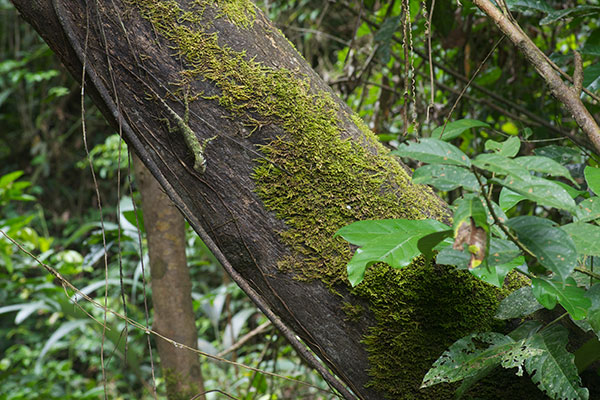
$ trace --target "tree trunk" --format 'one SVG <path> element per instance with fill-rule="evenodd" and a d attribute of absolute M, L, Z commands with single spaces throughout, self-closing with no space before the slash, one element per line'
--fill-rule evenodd
<path fill-rule="evenodd" d="M 192 303 L 190 277 L 186 260 L 185 221 L 179 211 L 164 192 L 158 183 L 137 157 L 133 156 L 137 187 L 141 194 L 145 230 L 148 243 L 151 277 L 153 312 L 154 321 L 153 329 L 162 335 L 192 348 L 197 348 L 197 333 Z M 204 392 L 199 355 L 183 348 L 178 348 L 157 337 L 157 346 L 160 359 L 160 365 L 166 382 L 168 399 L 188 399 Z M 198 400 L 204 400 L 206 396 L 200 395 Z"/>
<path fill-rule="evenodd" d="M 357 116 L 330 90 L 282 35 L 250 1 L 176 1 L 140 0 L 92 2 L 55 0 L 56 15 L 49 0 L 11 0 L 51 46 L 74 76 L 81 76 L 81 61 L 87 64 L 86 89 L 115 128 L 122 127 L 127 140 L 199 234 L 205 230 L 237 272 L 359 398 L 431 399 L 451 397 L 452 387 L 440 385 L 424 390 L 418 389 L 425 372 L 450 343 L 469 332 L 493 329 L 495 305 L 506 292 L 487 286 L 466 273 L 418 261 L 401 271 L 382 265 L 370 267 L 363 283 L 353 289 L 347 284 L 345 266 L 352 254 L 351 246 L 333 234 L 341 227 L 356 220 L 391 218 L 449 218 L 444 204 L 426 187 L 412 184 L 404 166 L 387 152 Z M 189 150 L 182 132 L 169 132 L 163 119 L 174 120 L 160 99 L 183 117 L 189 99 L 191 129 L 201 140 L 217 136 L 206 147 L 207 168 L 203 174 L 192 168 L 198 157 Z M 523 398 L 521 382 L 510 378 L 494 393 L 497 380 L 474 390 L 486 398 Z"/>

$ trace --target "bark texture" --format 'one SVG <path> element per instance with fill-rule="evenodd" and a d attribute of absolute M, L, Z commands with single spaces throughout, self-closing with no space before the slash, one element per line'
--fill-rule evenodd
<path fill-rule="evenodd" d="M 407 218 L 447 218 L 445 206 L 427 187 L 412 185 L 404 167 L 386 152 L 360 120 L 339 100 L 273 25 L 248 1 L 173 1 L 141 0 L 92 2 L 55 0 L 58 17 L 50 0 L 12 0 L 29 22 L 39 31 L 74 76 L 81 76 L 81 62 L 85 60 L 90 78 L 85 86 L 114 128 L 124 127 L 126 139 L 197 231 L 205 229 L 236 271 L 359 398 L 431 399 L 451 397 L 452 388 L 444 385 L 420 391 L 420 382 L 430 365 L 450 343 L 469 332 L 493 329 L 494 308 L 503 293 L 485 285 L 466 274 L 440 266 L 426 266 L 419 262 L 400 271 L 380 265 L 370 268 L 362 284 L 353 289 L 347 284 L 345 266 L 353 251 L 348 244 L 333 235 L 341 227 L 358 219 Z M 190 101 L 190 126 L 201 140 L 217 136 L 206 148 L 207 168 L 203 175 L 193 170 L 194 160 L 180 133 L 169 132 L 162 120 L 169 117 L 157 94 L 183 117 L 186 100 Z M 487 398 L 523 398 L 523 385 L 514 378 L 505 379 L 499 392 L 488 384 L 476 389 Z"/>

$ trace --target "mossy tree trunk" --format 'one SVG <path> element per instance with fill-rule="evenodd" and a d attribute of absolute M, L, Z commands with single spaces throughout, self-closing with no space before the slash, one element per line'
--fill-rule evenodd
<path fill-rule="evenodd" d="M 353 253 L 348 244 L 332 235 L 341 227 L 356 220 L 391 218 L 447 218 L 446 206 L 426 187 L 412 185 L 404 167 L 386 151 L 347 106 L 338 99 L 266 17 L 247 0 L 194 1 L 122 0 L 95 2 L 52 0 L 12 0 L 75 76 L 80 77 L 84 59 L 87 66 L 86 89 L 115 129 L 123 128 L 126 139 L 197 231 L 204 229 L 234 267 L 268 304 L 360 398 L 376 399 L 386 397 L 404 399 L 450 398 L 451 388 L 442 386 L 419 391 L 421 379 L 433 361 L 456 339 L 470 332 L 492 329 L 494 308 L 502 293 L 462 273 L 440 266 L 413 265 L 400 271 L 381 266 L 370 268 L 362 284 L 351 290 L 345 277 L 345 265 Z M 194 159 L 180 132 L 169 132 L 163 119 L 170 116 L 156 93 L 183 117 L 187 100 L 190 108 L 189 124 L 200 140 L 217 136 L 206 147 L 207 169 L 203 175 L 193 169 Z M 503 383 L 501 398 L 520 398 L 520 382 Z"/>

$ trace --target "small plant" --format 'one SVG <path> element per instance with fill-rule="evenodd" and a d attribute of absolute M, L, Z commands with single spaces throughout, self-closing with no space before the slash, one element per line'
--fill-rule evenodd
<path fill-rule="evenodd" d="M 563 163 L 573 160 L 572 149 L 550 146 L 535 150 L 535 155 L 517 156 L 521 146 L 519 138 L 514 136 L 503 142 L 488 140 L 485 144 L 486 153 L 471 158 L 447 141 L 457 137 L 470 128 L 487 126 L 483 121 L 461 120 L 447 125 L 443 135 L 440 127 L 432 133 L 434 137 L 403 145 L 392 153 L 428 164 L 414 170 L 413 183 L 430 184 L 441 191 L 456 190 L 460 195 L 452 206 L 452 227 L 435 220 L 394 220 L 360 221 L 340 229 L 336 234 L 358 247 L 347 266 L 349 282 L 354 286 L 361 282 L 368 267 L 381 261 L 395 268 L 404 268 L 420 255 L 429 261 L 435 257 L 437 264 L 454 265 L 495 286 L 502 287 L 507 276 L 513 270 L 529 278 L 530 285 L 514 292 L 501 302 L 496 317 L 502 319 L 522 318 L 543 307 L 551 310 L 560 304 L 571 318 L 585 331 L 592 330 L 600 339 L 600 284 L 596 282 L 600 277 L 593 269 L 593 257 L 600 255 L 600 227 L 596 224 L 600 219 L 600 169 L 588 165 L 583 172 L 588 191 L 582 190 Z M 566 349 L 568 331 L 560 325 L 528 321 L 507 335 L 493 332 L 475 333 L 456 341 L 434 364 L 423 380 L 422 388 L 439 383 L 463 381 L 456 394 L 458 398 L 472 385 L 498 366 L 517 369 L 518 376 L 526 371 L 539 388 L 555 399 L 589 399 L 588 389 L 581 387 L 579 373 L 600 357 L 598 353 L 588 354 L 577 361 Z M 524 215 L 511 216 L 519 202 Z"/>

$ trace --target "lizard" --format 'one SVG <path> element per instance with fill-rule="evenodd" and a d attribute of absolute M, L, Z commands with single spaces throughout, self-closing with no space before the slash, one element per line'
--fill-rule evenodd
<path fill-rule="evenodd" d="M 185 108 L 184 117 L 181 116 L 172 108 L 168 104 L 148 83 L 136 75 L 136 77 L 152 94 L 159 101 L 169 117 L 165 119 L 168 127 L 169 132 L 178 132 L 183 136 L 186 146 L 192 153 L 194 157 L 194 162 L 193 169 L 202 175 L 206 171 L 207 161 L 205 154 L 206 147 L 210 141 L 214 140 L 217 136 L 201 140 L 196 135 L 189 125 L 189 107 L 187 95 L 185 97 Z M 171 126 L 171 122 L 174 123 L 175 126 Z"/>

